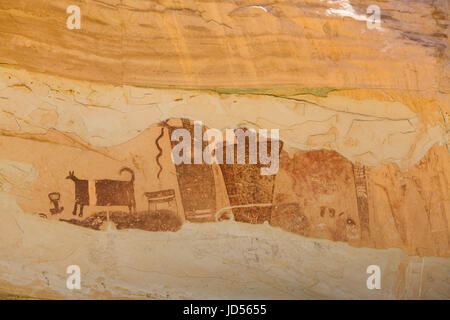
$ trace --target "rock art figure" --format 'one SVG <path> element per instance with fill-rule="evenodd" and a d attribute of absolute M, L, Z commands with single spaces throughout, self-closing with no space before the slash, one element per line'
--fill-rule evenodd
<path fill-rule="evenodd" d="M 59 205 L 60 197 L 60 193 L 58 192 L 51 192 L 53 193 L 49 193 L 48 196 L 51 202 L 54 207 L 49 210 L 52 215 L 61 213 L 64 209 L 64 207 L 60 207 Z"/>
<path fill-rule="evenodd" d="M 128 181 L 114 180 L 107 179 L 91 181 L 78 179 L 74 174 L 74 171 L 69 171 L 69 175 L 65 178 L 74 181 L 75 185 L 75 203 L 73 212 L 73 216 L 77 214 L 77 206 L 80 206 L 79 217 L 83 217 L 83 207 L 86 205 L 109 206 L 128 206 L 130 214 L 136 214 L 136 203 L 134 193 L 134 189 L 135 173 L 129 168 L 125 167 L 120 170 L 120 173 L 126 171 L 131 174 L 131 179 Z"/>
<path fill-rule="evenodd" d="M 177 211 L 176 204 L 175 196 L 175 192 L 172 188 L 167 190 L 162 190 L 154 192 L 145 192 L 144 196 L 145 195 L 148 201 L 148 213 L 155 212 L 158 210 L 158 204 L 165 203 L 169 205 L 175 205 L 175 212 Z"/>

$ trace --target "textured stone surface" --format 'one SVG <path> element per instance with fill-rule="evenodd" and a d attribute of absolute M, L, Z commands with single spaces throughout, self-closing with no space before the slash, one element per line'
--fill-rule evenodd
<path fill-rule="evenodd" d="M 18 213 L 16 217 L 18 224 L 23 231 L 21 235 L 21 250 L 11 247 L 2 247 L 0 255 L 1 285 L 3 290 L 18 296 L 31 296 L 45 298 L 102 298 L 175 299 L 217 299 L 256 298 L 264 299 L 351 298 L 379 299 L 426 298 L 448 299 L 450 286 L 448 279 L 450 264 L 447 259 L 431 257 L 410 257 L 398 249 L 381 250 L 352 248 L 342 243 L 304 238 L 269 226 L 228 222 L 196 224 L 186 223 L 178 233 L 149 232 L 137 230 L 96 231 Z M 82 279 L 83 287 L 81 291 L 66 289 L 66 266 L 75 263 L 79 265 L 84 275 Z M 366 267 L 376 263 L 383 271 L 381 290 L 366 290 Z"/>
<path fill-rule="evenodd" d="M 255 2 L 250 0 L 228 1 L 201 0 L 189 1 L 151 1 L 141 0 L 69 1 L 23 0 L 14 2 L 2 1 L 0 9 L 0 31 L 5 41 L 0 52 L 3 63 L 22 66 L 33 70 L 81 79 L 121 84 L 133 84 L 149 86 L 218 87 L 243 87 L 285 85 L 299 85 L 303 87 L 348 87 L 405 90 L 435 90 L 448 84 L 448 76 L 441 70 L 449 67 L 446 63 L 447 45 L 448 4 L 445 0 L 416 2 L 402 1 L 371 2 L 367 1 L 351 1 L 355 15 L 365 15 L 366 8 L 372 4 L 379 4 L 382 10 L 382 31 L 367 29 L 365 22 L 339 13 L 349 1 L 292 0 L 288 1 Z M 66 8 L 71 4 L 79 4 L 84 17 L 81 30 L 74 31 L 66 29 Z M 265 10 L 253 6 L 264 6 Z"/>
<path fill-rule="evenodd" d="M 450 299 L 449 115 L 448 36 L 448 4 L 444 1 L 377 1 L 382 11 L 382 30 L 368 30 L 364 19 L 368 1 L 302 1 L 261 3 L 213 1 L 0 1 L 0 119 L 0 297 L 69 298 L 317 298 Z M 206 128 L 278 129 L 283 144 L 277 176 L 263 180 L 253 166 L 173 165 L 169 135 L 176 126 L 192 129 L 192 120 L 201 120 Z M 69 171 L 81 180 L 132 182 L 137 214 L 133 216 L 125 206 L 85 205 L 83 218 L 72 214 L 77 193 Z M 69 291 L 65 286 L 67 265 L 78 264 L 83 273 L 82 291 Z M 66 30 L 66 6 L 77 3 L 82 11 L 82 30 Z M 382 268 L 382 290 L 366 289 L 366 267 L 375 264 Z M 169 199 L 153 212 L 147 198 L 164 190 Z M 49 193 L 59 192 L 61 212 L 52 215 Z M 118 172 L 123 166 L 133 169 L 135 180 Z M 229 208 L 263 201 L 264 208 Z M 220 212 L 224 218 L 237 220 L 214 222 Z M 86 182 L 86 193 L 92 197 L 92 185 Z"/>

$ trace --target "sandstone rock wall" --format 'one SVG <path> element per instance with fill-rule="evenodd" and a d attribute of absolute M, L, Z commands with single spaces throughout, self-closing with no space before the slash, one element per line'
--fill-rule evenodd
<path fill-rule="evenodd" d="M 369 1 L 298 1 L 259 3 L 248 1 L 145 1 L 141 0 L 71 1 L 0 1 L 0 173 L 0 275 L 0 293 L 53 298 L 108 297 L 169 298 L 212 298 L 220 286 L 221 298 L 235 297 L 246 283 L 246 274 L 257 271 L 248 290 L 238 294 L 245 297 L 322 298 L 449 298 L 450 215 L 449 190 L 449 134 L 448 3 L 444 1 L 376 1 L 382 12 L 381 30 L 368 29 L 365 20 Z M 178 167 L 173 163 L 167 121 L 182 122 L 202 121 L 204 128 L 229 128 L 278 129 L 283 144 L 278 174 L 266 184 L 248 170 L 220 166 Z M 66 178 L 71 170 L 80 179 L 129 181 L 129 175 L 118 173 L 123 166 L 133 169 L 135 176 L 133 187 L 137 211 L 136 216 L 129 214 L 127 206 L 86 206 L 83 217 L 72 215 L 77 196 L 74 182 Z M 90 272 L 86 285 L 90 291 L 75 293 L 64 290 L 65 264 L 78 263 Z M 365 289 L 365 268 L 370 264 L 380 264 L 385 271 L 383 291 L 372 294 Z M 265 208 L 231 208 L 230 183 L 243 194 L 239 204 L 253 192 L 255 198 L 271 202 Z M 82 26 L 79 31 L 66 29 L 66 7 L 70 4 L 81 6 Z M 174 192 L 152 211 L 146 193 L 163 191 Z M 52 214 L 51 192 L 59 192 L 61 212 Z M 215 222 L 219 211 L 228 219 L 232 212 L 236 221 Z M 214 278 L 209 290 L 201 280 Z M 167 252 L 160 243 L 172 240 Z M 229 270 L 230 263 L 246 271 Z"/>

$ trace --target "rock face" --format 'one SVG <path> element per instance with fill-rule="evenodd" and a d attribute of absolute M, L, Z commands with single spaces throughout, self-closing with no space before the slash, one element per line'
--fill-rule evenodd
<path fill-rule="evenodd" d="M 357 88 L 379 88 L 385 90 L 431 90 L 443 87 L 449 78 L 440 72 L 446 67 L 447 42 L 448 4 L 445 0 L 420 2 L 413 5 L 406 1 L 390 1 L 379 3 L 381 11 L 381 30 L 368 29 L 366 23 L 366 10 L 372 3 L 368 1 L 339 1 L 301 0 L 261 2 L 242 0 L 232 2 L 209 0 L 178 1 L 114 0 L 81 2 L 65 0 L 54 3 L 44 0 L 5 2 L 1 4 L 1 30 L 5 44 L 1 50 L 3 63 L 23 66 L 27 69 L 85 80 L 106 82 L 118 85 L 131 84 L 146 86 L 176 86 L 192 88 L 236 87 L 245 88 L 298 85 L 306 87 Z M 80 6 L 82 19 L 80 31 L 66 29 L 66 8 L 74 3 Z"/>
<path fill-rule="evenodd" d="M 426 255 L 449 256 L 448 213 L 450 209 L 446 200 L 448 189 L 445 182 L 448 178 L 448 151 L 441 147 L 433 147 L 421 161 L 408 171 L 402 172 L 394 165 L 383 165 L 379 168 L 367 167 L 358 163 L 353 164 L 335 152 L 322 150 L 299 153 L 295 153 L 293 160 L 287 159 L 280 162 L 286 166 L 281 168 L 275 185 L 280 189 L 275 191 L 274 207 L 271 218 L 284 229 L 307 236 L 331 239 L 337 241 L 346 241 L 354 245 L 360 245 L 378 248 L 401 247 L 410 255 Z M 443 168 L 432 173 L 426 168 Z"/>
<path fill-rule="evenodd" d="M 57 1 L 32 0 L 0 3 L 0 33 L 3 39 L 0 55 L 0 297 L 67 298 L 369 298 L 398 299 L 409 298 L 450 298 L 450 182 L 448 39 L 448 3 L 444 1 L 389 1 L 377 3 L 381 10 L 381 29 L 368 28 L 367 1 L 300 1 L 257 3 L 250 1 Z M 214 130 L 225 138 L 228 128 L 250 134 L 256 129 L 257 162 L 252 164 L 251 136 L 239 155 L 239 139 L 216 148 L 214 156 L 232 159 L 232 163 L 199 163 L 197 156 L 213 141 L 201 137 Z M 268 176 L 260 173 L 271 164 L 262 163 L 261 142 L 271 130 L 278 130 L 279 136 L 269 138 L 267 157 L 279 155 L 278 171 Z M 181 141 L 173 138 L 181 128 L 188 132 L 189 163 L 176 163 L 173 152 Z M 77 264 L 83 273 L 82 290 L 66 289 L 66 267 Z M 367 267 L 374 264 L 381 268 L 382 289 L 367 290 Z M 67 6 L 75 4 L 81 8 L 81 29 L 66 28 Z"/>

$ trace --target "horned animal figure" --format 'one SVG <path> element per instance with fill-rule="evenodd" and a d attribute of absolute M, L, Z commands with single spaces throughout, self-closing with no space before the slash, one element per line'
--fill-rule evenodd
<path fill-rule="evenodd" d="M 96 180 L 92 181 L 79 179 L 74 175 L 74 171 L 69 171 L 69 175 L 65 178 L 74 181 L 75 185 L 75 203 L 73 212 L 73 216 L 77 214 L 77 208 L 79 205 L 79 216 L 83 217 L 83 207 L 88 205 L 105 206 L 128 206 L 130 214 L 135 213 L 136 215 L 136 205 L 134 193 L 134 187 L 135 173 L 129 168 L 125 167 L 120 170 L 120 174 L 124 171 L 131 173 L 131 178 L 129 181 L 113 180 L 106 179 L 102 180 Z"/>

